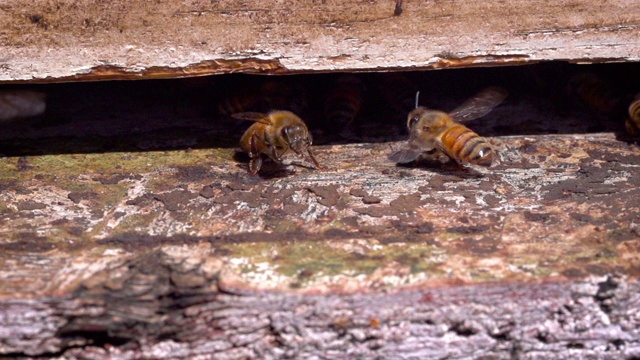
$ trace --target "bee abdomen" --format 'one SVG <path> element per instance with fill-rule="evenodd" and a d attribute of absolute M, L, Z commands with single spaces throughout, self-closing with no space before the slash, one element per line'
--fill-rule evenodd
<path fill-rule="evenodd" d="M 453 156 L 458 162 L 469 163 L 484 166 L 491 166 L 495 157 L 495 152 L 484 138 L 479 136 L 474 132 L 462 125 L 458 124 L 452 127 L 443 134 L 442 139 L 443 145 L 449 154 Z"/>
<path fill-rule="evenodd" d="M 4 91 L 0 92 L 0 121 L 11 120 L 17 118 L 35 116 L 42 114 L 46 108 L 45 94 L 43 93 L 27 90 L 16 90 L 12 91 Z"/>
<path fill-rule="evenodd" d="M 640 135 L 640 93 L 636 98 L 630 105 L 628 109 L 629 117 L 626 122 L 626 128 L 630 135 L 635 136 Z"/>

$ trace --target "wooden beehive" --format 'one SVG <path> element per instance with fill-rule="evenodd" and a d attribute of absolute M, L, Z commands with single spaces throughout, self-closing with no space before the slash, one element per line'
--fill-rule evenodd
<path fill-rule="evenodd" d="M 86 358 L 478 358 L 632 358 L 640 356 L 639 234 L 640 214 L 640 149 L 624 131 L 624 114 L 618 113 L 640 88 L 640 4 L 636 1 L 513 1 L 509 2 L 417 1 L 393 1 L 195 1 L 170 2 L 8 1 L 0 5 L 0 91 L 30 90 L 47 94 L 47 110 L 43 115 L 0 123 L 0 329 L 0 353 L 4 356 Z M 404 119 L 395 117 L 383 93 L 395 90 L 392 71 L 402 71 L 421 92 L 421 103 L 449 111 L 483 86 L 499 84 L 510 89 L 511 96 L 488 116 L 468 125 L 487 138 L 500 154 L 501 164 L 482 171 L 432 162 L 396 167 L 386 156 L 405 142 Z M 272 81 L 303 86 L 309 103 L 308 121 L 317 141 L 314 150 L 324 169 L 315 169 L 296 159 L 253 178 L 246 173 L 246 161 L 234 149 L 246 125 L 221 116 L 217 106 L 229 97 Z M 323 124 L 322 105 L 336 72 L 355 74 L 366 84 L 368 101 L 351 137 L 337 137 Z M 571 79 L 587 72 L 605 80 L 620 101 L 613 111 L 602 111 L 572 94 Z"/>

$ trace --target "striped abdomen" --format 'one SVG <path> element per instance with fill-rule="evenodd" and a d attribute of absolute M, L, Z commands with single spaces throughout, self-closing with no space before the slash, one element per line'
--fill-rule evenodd
<path fill-rule="evenodd" d="M 443 133 L 441 137 L 441 141 L 443 149 L 447 154 L 455 160 L 462 163 L 469 163 L 484 166 L 490 166 L 495 158 L 495 153 L 491 147 L 485 139 L 461 124 L 455 124 Z"/>
<path fill-rule="evenodd" d="M 635 136 L 640 135 L 640 93 L 636 98 L 630 105 L 628 109 L 629 117 L 626 121 L 626 128 L 630 135 Z"/>

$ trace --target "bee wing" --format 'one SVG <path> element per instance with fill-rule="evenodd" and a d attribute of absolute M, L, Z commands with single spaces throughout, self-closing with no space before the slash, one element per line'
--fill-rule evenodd
<path fill-rule="evenodd" d="M 456 121 L 461 122 L 472 120 L 483 116 L 487 114 L 495 107 L 501 103 L 508 95 L 508 91 L 501 87 L 493 86 L 484 89 L 469 99 L 448 114 Z"/>
<path fill-rule="evenodd" d="M 425 151 L 432 150 L 430 149 L 426 149 L 420 145 L 418 141 L 417 142 L 415 138 L 411 137 L 407 143 L 403 148 L 392 153 L 388 157 L 388 159 L 394 162 L 399 163 L 407 163 L 415 160 Z"/>
<path fill-rule="evenodd" d="M 237 113 L 230 115 L 235 119 L 252 121 L 270 125 L 271 123 L 267 114 L 256 112 L 240 112 L 242 113 Z"/>

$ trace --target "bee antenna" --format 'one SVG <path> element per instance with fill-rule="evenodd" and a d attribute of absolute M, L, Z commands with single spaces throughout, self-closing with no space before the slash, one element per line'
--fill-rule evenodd
<path fill-rule="evenodd" d="M 416 109 L 419 105 L 419 97 L 420 91 L 417 91 L 416 96 L 415 107 Z"/>

